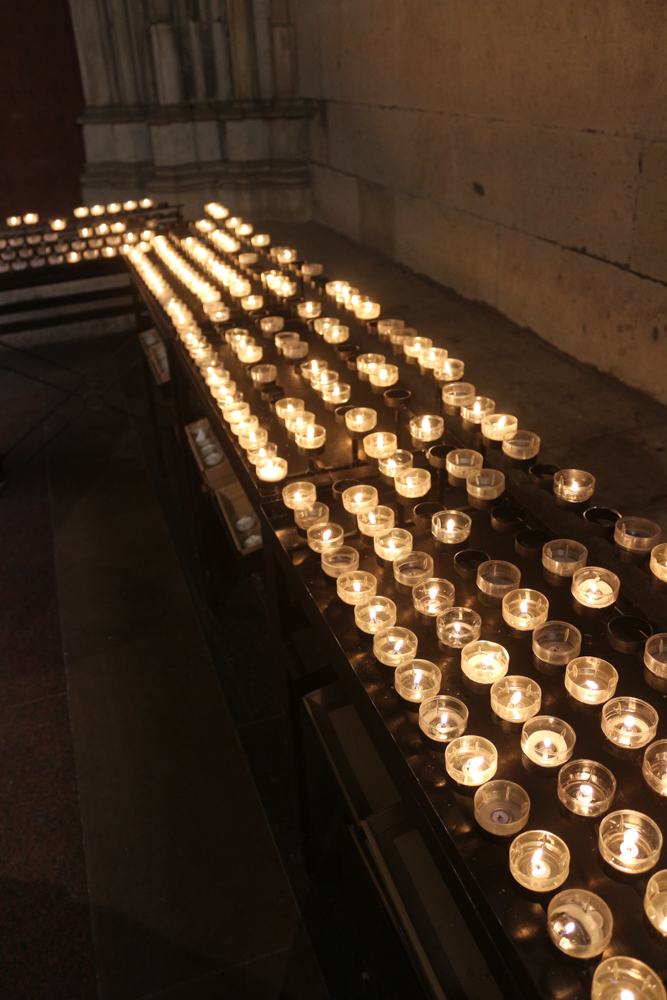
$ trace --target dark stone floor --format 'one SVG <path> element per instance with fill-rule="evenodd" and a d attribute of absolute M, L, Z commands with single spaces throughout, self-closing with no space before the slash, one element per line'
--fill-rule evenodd
<path fill-rule="evenodd" d="M 371 1000 L 419 995 L 409 968 L 343 834 L 337 797 L 315 745 L 309 756 L 313 791 L 321 806 L 320 854 L 309 867 L 301 849 L 285 718 L 266 629 L 256 628 L 264 597 L 260 579 L 239 576 L 221 539 L 215 541 L 222 569 L 216 610 L 210 610 L 195 550 L 191 509 L 180 486 L 166 409 L 160 413 L 170 476 L 162 476 L 157 465 L 137 338 L 122 336 L 36 348 L 30 356 L 0 351 L 0 454 L 36 422 L 39 426 L 6 456 L 7 482 L 0 497 L 2 609 L 0 731 L 1 814 L 0 996 L 9 1000 L 196 998 Z M 467 377 L 543 439 L 542 459 L 583 467 L 597 474 L 600 502 L 667 523 L 667 408 L 566 356 L 483 307 L 476 306 L 314 225 L 270 225 L 276 240 L 297 246 L 308 259 L 325 261 L 328 275 L 348 277 L 382 302 L 384 315 L 397 314 L 466 360 Z"/>

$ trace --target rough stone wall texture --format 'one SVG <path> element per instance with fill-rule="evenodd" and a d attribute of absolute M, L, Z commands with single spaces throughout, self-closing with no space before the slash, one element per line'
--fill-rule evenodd
<path fill-rule="evenodd" d="M 299 93 L 310 100 L 309 147 L 316 218 L 352 238 L 372 246 L 470 297 L 490 304 L 564 350 L 667 402 L 667 75 L 663 70 L 667 39 L 667 10 L 664 0 L 362 0 L 290 0 L 297 41 Z"/>

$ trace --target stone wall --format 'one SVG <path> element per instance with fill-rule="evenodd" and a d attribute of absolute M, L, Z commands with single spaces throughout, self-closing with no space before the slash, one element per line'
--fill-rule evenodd
<path fill-rule="evenodd" d="M 309 101 L 309 141 L 315 218 L 341 232 L 380 250 L 471 298 L 484 301 L 564 350 L 667 402 L 667 75 L 664 71 L 667 27 L 665 0 L 364 0 L 291 0 L 297 43 L 300 94 Z"/>

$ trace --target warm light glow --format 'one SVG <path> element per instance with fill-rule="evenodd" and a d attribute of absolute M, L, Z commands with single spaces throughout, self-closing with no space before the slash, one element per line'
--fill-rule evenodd
<path fill-rule="evenodd" d="M 323 532 L 322 540 L 324 541 L 328 541 L 332 534 L 331 529 L 326 529 L 324 533 Z"/>
<path fill-rule="evenodd" d="M 484 756 L 477 756 L 471 758 L 465 762 L 464 766 L 465 770 L 470 772 L 475 771 L 479 771 L 483 767 L 484 761 Z"/>
<path fill-rule="evenodd" d="M 627 715 L 623 721 L 623 727 L 630 730 L 634 728 L 635 722 L 635 718 L 631 715 Z"/>
<path fill-rule="evenodd" d="M 512 695 L 510 699 L 511 705 L 515 706 L 519 703 L 522 697 L 522 693 L 519 691 L 515 691 Z"/>
<path fill-rule="evenodd" d="M 635 829 L 627 829 L 624 835 L 623 841 L 620 846 L 620 853 L 623 857 L 628 859 L 637 857 L 639 850 L 637 846 L 637 841 L 639 838 L 639 831 Z"/>
<path fill-rule="evenodd" d="M 506 418 L 503 414 L 499 419 L 497 425 L 498 428 L 503 428 L 506 422 Z"/>
<path fill-rule="evenodd" d="M 435 600 L 438 594 L 438 590 L 437 586 L 434 586 L 429 589 L 429 595 L 431 599 L 431 600 Z"/>
<path fill-rule="evenodd" d="M 473 409 L 476 414 L 480 413 L 481 407 L 479 401 L 475 401 Z"/>
<path fill-rule="evenodd" d="M 422 669 L 416 668 L 414 674 L 413 683 L 414 687 L 418 687 L 421 684 L 423 673 Z"/>
<path fill-rule="evenodd" d="M 527 600 L 523 600 L 525 601 L 520 602 L 520 611 L 523 616 L 528 616 L 529 612 L 529 605 Z"/>
<path fill-rule="evenodd" d="M 578 796 L 580 800 L 585 801 L 589 801 L 593 798 L 594 792 L 594 787 L 588 784 L 583 784 L 579 790 Z"/>
<path fill-rule="evenodd" d="M 538 848 L 531 857 L 531 874 L 535 877 L 541 877 L 547 873 L 547 868 L 543 860 L 543 848 Z"/>

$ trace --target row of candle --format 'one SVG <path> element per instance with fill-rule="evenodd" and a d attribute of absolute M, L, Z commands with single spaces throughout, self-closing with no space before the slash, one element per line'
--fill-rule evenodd
<path fill-rule="evenodd" d="M 73 209 L 73 216 L 78 219 L 85 218 L 89 216 L 98 217 L 106 215 L 116 215 L 122 212 L 134 212 L 138 209 L 147 210 L 154 206 L 153 200 L 147 197 L 138 201 L 128 200 L 122 203 L 118 202 L 113 202 L 106 205 L 98 204 L 91 206 L 80 206 Z M 31 227 L 39 223 L 40 219 L 38 213 L 30 212 L 21 216 L 13 215 L 6 218 L 6 225 L 13 229 L 23 225 Z M 53 231 L 63 231 L 67 226 L 67 219 L 58 217 L 47 221 Z"/>

